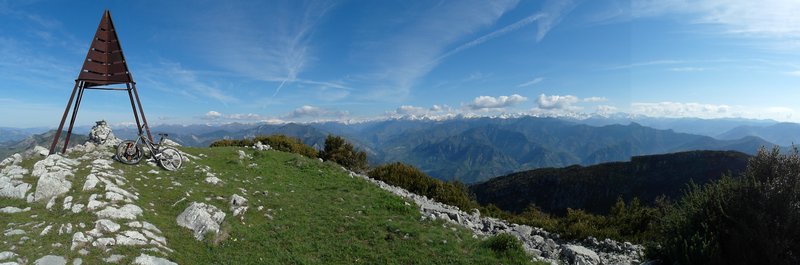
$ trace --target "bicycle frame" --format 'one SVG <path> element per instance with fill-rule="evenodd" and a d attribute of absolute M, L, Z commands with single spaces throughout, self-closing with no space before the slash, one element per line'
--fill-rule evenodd
<path fill-rule="evenodd" d="M 163 142 L 164 138 L 163 134 L 156 145 L 146 137 L 144 135 L 144 131 L 142 131 L 138 136 L 134 144 L 138 146 L 142 141 L 150 150 L 150 154 L 151 156 L 158 152 Z"/>

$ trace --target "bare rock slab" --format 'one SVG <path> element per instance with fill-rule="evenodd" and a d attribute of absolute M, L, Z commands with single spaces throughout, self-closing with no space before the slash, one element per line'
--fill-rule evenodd
<path fill-rule="evenodd" d="M 158 257 L 150 256 L 146 254 L 142 254 L 136 258 L 133 262 L 133 264 L 144 265 L 177 265 L 177 263 L 169 261 L 169 260 L 162 258 Z"/>
<path fill-rule="evenodd" d="M 189 229 L 194 232 L 194 237 L 198 240 L 202 240 L 205 233 L 210 232 L 217 233 L 220 227 L 219 225 L 225 218 L 226 214 L 219 209 L 212 205 L 209 205 L 204 203 L 192 202 L 192 204 L 183 211 L 176 219 L 178 225 Z"/>
<path fill-rule="evenodd" d="M 68 262 L 67 261 L 64 257 L 51 255 L 47 255 L 36 260 L 33 264 L 38 265 L 64 265 Z"/>

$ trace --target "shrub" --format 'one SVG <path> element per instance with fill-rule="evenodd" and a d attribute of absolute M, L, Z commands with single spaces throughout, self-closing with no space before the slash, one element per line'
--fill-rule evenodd
<path fill-rule="evenodd" d="M 237 140 L 233 139 L 225 139 L 216 141 L 211 144 L 210 147 L 217 147 L 236 146 L 243 147 L 252 146 L 257 142 L 270 145 L 274 149 L 279 151 L 295 153 L 312 158 L 316 158 L 318 154 L 315 149 L 303 143 L 300 139 L 280 134 L 264 136 L 257 136 L 251 139 L 246 138 Z"/>
<path fill-rule="evenodd" d="M 368 163 L 366 153 L 362 151 L 356 151 L 353 145 L 341 137 L 330 135 L 326 139 L 324 149 L 319 153 L 319 157 L 325 160 L 329 160 L 337 163 L 350 170 L 361 173 L 368 169 Z"/>
<path fill-rule="evenodd" d="M 702 187 L 691 185 L 685 196 L 673 207 L 668 208 L 659 229 L 662 236 L 659 243 L 662 247 L 656 251 L 666 263 L 695 264 L 800 264 L 800 182 L 797 177 L 800 172 L 800 157 L 796 148 L 788 154 L 781 154 L 778 148 L 768 151 L 762 148 L 749 162 L 747 168 L 740 178 L 725 177 Z"/>
<path fill-rule="evenodd" d="M 368 175 L 372 178 L 383 181 L 392 185 L 398 186 L 416 194 L 426 196 L 445 204 L 456 206 L 465 211 L 478 207 L 478 204 L 469 195 L 466 185 L 457 182 L 449 183 L 431 177 L 412 166 L 404 164 L 400 162 L 393 163 L 380 166 L 370 171 Z"/>
<path fill-rule="evenodd" d="M 254 143 L 259 141 L 270 146 L 273 149 L 280 151 L 295 153 L 300 154 L 307 157 L 314 158 L 318 157 L 318 152 L 313 148 L 303 143 L 300 139 L 280 134 L 265 136 L 258 136 L 253 139 Z"/>
<path fill-rule="evenodd" d="M 494 236 L 488 238 L 482 243 L 484 247 L 491 249 L 496 255 L 501 256 L 509 257 L 520 256 L 524 256 L 526 255 L 523 248 L 521 242 L 517 238 L 512 235 L 505 233 L 501 233 Z"/>

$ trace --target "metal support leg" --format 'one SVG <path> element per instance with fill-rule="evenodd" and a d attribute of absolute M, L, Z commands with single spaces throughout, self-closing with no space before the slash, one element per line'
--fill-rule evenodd
<path fill-rule="evenodd" d="M 134 117 L 136 122 L 138 134 L 141 134 L 142 132 L 141 124 L 139 118 L 135 105 L 133 95 L 131 91 L 131 87 L 130 83 L 126 83 L 127 88 L 127 92 L 128 92 L 131 105 Z"/>
<path fill-rule="evenodd" d="M 77 90 L 79 85 L 79 81 L 76 81 L 74 87 L 67 105 L 63 114 L 62 119 L 57 130 L 56 131 L 54 138 L 49 151 L 49 154 L 54 154 L 56 146 L 60 138 L 61 133 L 63 129 L 63 126 L 67 117 L 67 115 L 70 109 Z"/>
<path fill-rule="evenodd" d="M 65 139 L 65 141 L 64 145 L 62 149 L 62 154 L 65 154 L 68 147 L 69 141 L 70 140 L 73 128 L 79 109 L 83 94 L 85 90 L 82 85 L 79 88 L 77 99 L 72 115 Z"/>
<path fill-rule="evenodd" d="M 141 116 L 143 122 L 144 122 L 148 137 L 151 141 L 153 141 L 153 137 L 152 137 L 148 122 L 147 122 L 143 109 L 142 105 L 139 98 L 135 83 L 131 83 L 133 91 Z"/>

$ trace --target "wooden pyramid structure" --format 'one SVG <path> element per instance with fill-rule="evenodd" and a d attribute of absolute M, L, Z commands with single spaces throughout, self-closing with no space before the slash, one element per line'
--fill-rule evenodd
<path fill-rule="evenodd" d="M 146 119 L 132 75 L 128 67 L 109 11 L 105 10 L 97 29 L 82 67 L 77 79 L 52 143 L 50 149 L 50 154 L 55 153 L 68 113 L 72 110 L 70 122 L 61 152 L 65 153 L 67 148 L 83 95 L 85 90 L 89 89 L 100 90 L 110 90 L 127 91 L 140 135 L 143 129 L 139 117 L 140 116 L 148 136 L 152 141 L 152 136 Z M 104 85 L 126 84 L 124 88 L 103 87 Z"/>

